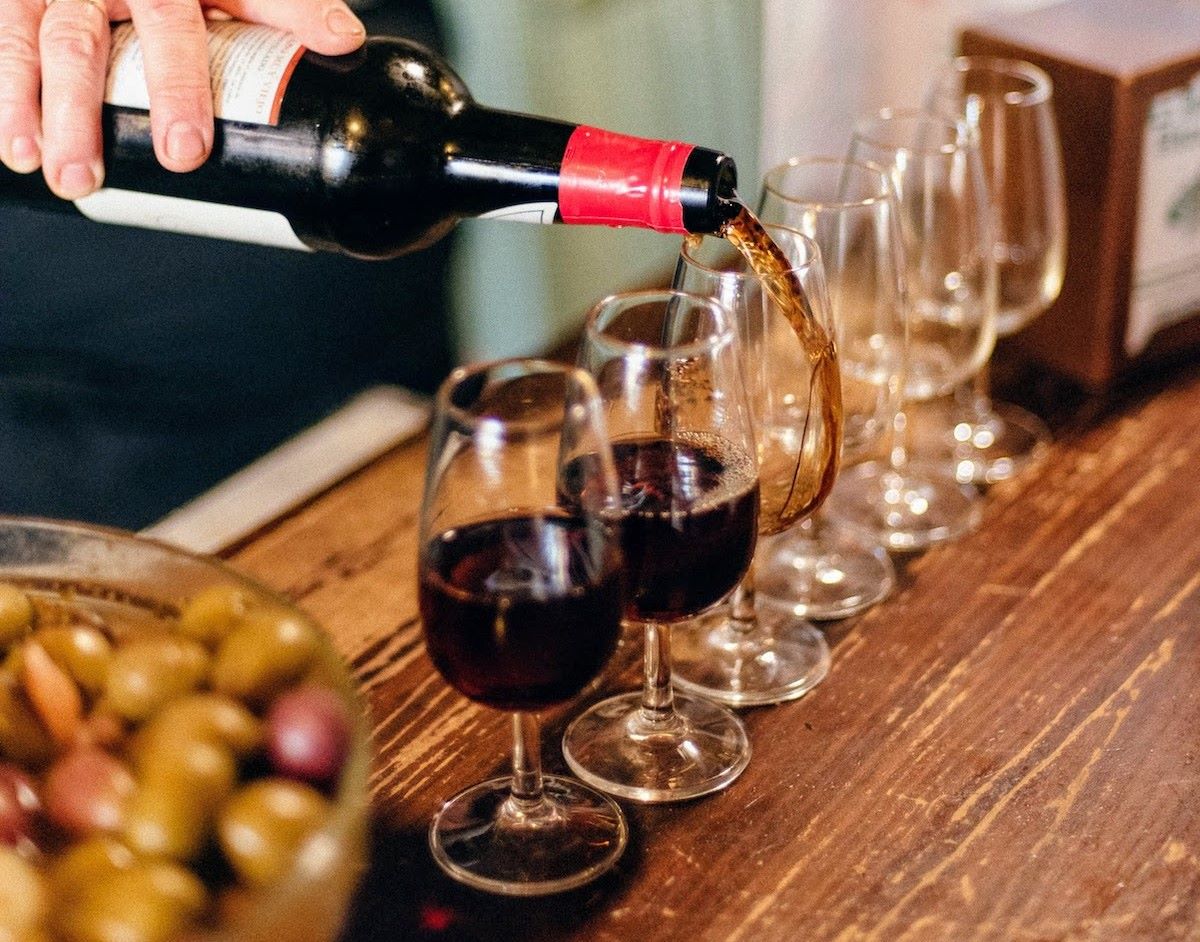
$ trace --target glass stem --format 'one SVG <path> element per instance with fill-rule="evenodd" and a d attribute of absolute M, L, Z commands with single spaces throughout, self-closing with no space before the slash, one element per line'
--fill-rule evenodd
<path fill-rule="evenodd" d="M 644 722 L 651 725 L 664 725 L 670 722 L 674 714 L 673 693 L 671 681 L 670 625 L 647 622 L 645 626 L 644 684 L 642 698 L 641 717 Z"/>
<path fill-rule="evenodd" d="M 986 421 L 991 412 L 990 384 L 990 359 L 981 366 L 972 379 L 970 385 L 972 422 L 976 424 Z"/>
<path fill-rule="evenodd" d="M 745 635 L 755 631 L 757 627 L 757 620 L 755 604 L 756 590 L 753 562 L 750 568 L 731 596 L 730 603 L 730 625 L 735 632 Z"/>
<path fill-rule="evenodd" d="M 514 742 L 513 746 L 511 796 L 507 803 L 510 813 L 525 814 L 537 810 L 544 804 L 544 797 L 540 750 L 540 729 L 538 720 L 535 714 L 524 712 L 513 713 Z"/>
<path fill-rule="evenodd" d="M 910 448 L 910 424 L 902 400 L 893 419 L 891 448 L 889 457 L 892 470 L 899 473 L 904 471 L 907 465 Z"/>

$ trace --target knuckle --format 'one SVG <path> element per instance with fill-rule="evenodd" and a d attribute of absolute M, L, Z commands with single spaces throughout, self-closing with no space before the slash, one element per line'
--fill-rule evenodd
<path fill-rule="evenodd" d="M 14 25 L 5 23 L 0 25 L 0 66 L 6 69 L 26 67 L 32 72 L 37 69 L 39 59 L 36 39 L 29 32 Z"/>
<path fill-rule="evenodd" d="M 150 84 L 149 90 L 153 108 L 165 108 L 172 111 L 185 110 L 192 111 L 211 98 L 211 91 L 208 84 L 189 76 L 170 74 Z"/>
<path fill-rule="evenodd" d="M 98 61 L 102 52 L 101 37 L 98 31 L 77 20 L 57 17 L 44 24 L 41 40 L 42 50 L 47 56 Z"/>
<path fill-rule="evenodd" d="M 193 0 L 141 0 L 140 10 L 147 19 L 156 24 L 177 26 L 183 24 L 202 30 L 203 22 L 199 4 Z"/>

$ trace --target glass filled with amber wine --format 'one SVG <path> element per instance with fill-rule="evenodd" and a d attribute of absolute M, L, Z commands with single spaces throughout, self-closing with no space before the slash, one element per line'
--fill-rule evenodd
<path fill-rule="evenodd" d="M 731 312 L 741 347 L 741 358 L 754 420 L 756 461 L 759 471 L 759 536 L 781 534 L 813 513 L 831 490 L 837 472 L 842 434 L 841 383 L 820 254 L 816 244 L 798 231 L 780 226 L 760 226 L 747 211 L 748 229 L 728 242 L 713 238 L 687 240 L 674 279 L 684 289 L 714 299 Z M 821 681 L 829 669 L 830 653 L 821 632 L 790 608 L 766 603 L 757 593 L 755 572 L 750 568 L 725 607 L 676 631 L 675 677 L 681 689 L 733 705 L 767 704 L 797 698 Z"/>
<path fill-rule="evenodd" d="M 844 431 L 842 463 L 845 468 L 879 454 L 898 408 L 903 375 L 905 331 L 903 280 L 895 200 L 882 167 L 833 157 L 796 157 L 766 172 L 758 212 L 762 219 L 795 227 L 814 239 L 820 248 L 828 289 L 842 381 Z M 811 619 L 837 619 L 861 612 L 886 596 L 895 583 L 894 567 L 881 540 L 819 512 L 763 548 L 758 564 L 760 592 Z"/>

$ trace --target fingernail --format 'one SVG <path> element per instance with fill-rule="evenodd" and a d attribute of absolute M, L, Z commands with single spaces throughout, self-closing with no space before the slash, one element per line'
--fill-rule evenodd
<path fill-rule="evenodd" d="M 365 36 L 365 29 L 362 23 L 347 10 L 338 7 L 331 10 L 326 17 L 326 25 L 332 33 L 341 36 Z"/>
<path fill-rule="evenodd" d="M 70 200 L 80 198 L 90 193 L 96 189 L 99 181 L 100 175 L 94 167 L 84 163 L 71 163 L 63 167 L 59 174 L 58 193 L 62 198 Z"/>
<path fill-rule="evenodd" d="M 169 127 L 166 138 L 166 148 L 168 156 L 174 161 L 185 162 L 191 162 L 204 158 L 206 151 L 205 143 L 199 131 L 192 125 L 182 120 L 175 122 Z"/>
<path fill-rule="evenodd" d="M 34 138 L 23 136 L 12 139 L 10 147 L 10 153 L 12 164 L 12 169 L 21 173 L 27 173 L 37 169 L 40 164 L 41 156 L 40 148 Z"/>

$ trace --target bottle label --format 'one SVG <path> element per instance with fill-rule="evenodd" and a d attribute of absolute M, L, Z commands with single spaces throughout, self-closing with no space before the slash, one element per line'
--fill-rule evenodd
<path fill-rule="evenodd" d="M 537 224 L 553 224 L 556 220 L 558 209 L 558 204 L 554 202 L 534 202 L 500 208 L 482 214 L 477 218 L 488 219 L 501 219 L 507 221 L 527 222 Z"/>
<path fill-rule="evenodd" d="M 83 215 L 96 222 L 111 223 L 307 251 L 313 251 L 297 237 L 288 220 L 283 215 L 268 211 L 106 187 L 74 203 Z"/>
<path fill-rule="evenodd" d="M 593 127 L 580 126 L 572 133 L 563 156 L 559 187 L 559 209 L 564 223 L 644 227 L 667 233 L 685 234 L 681 194 L 683 171 L 694 146 L 678 142 L 650 140 L 618 134 Z"/>
<path fill-rule="evenodd" d="M 216 117 L 227 120 L 272 125 L 277 124 L 284 91 L 295 68 L 305 49 L 290 35 L 270 27 L 233 21 L 211 21 L 207 24 L 209 64 Z M 105 102 L 114 106 L 148 110 L 149 104 L 141 46 L 132 24 L 127 22 L 114 27 L 112 34 Z"/>

